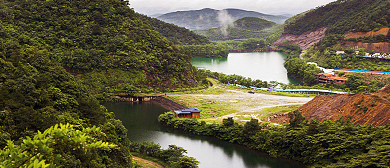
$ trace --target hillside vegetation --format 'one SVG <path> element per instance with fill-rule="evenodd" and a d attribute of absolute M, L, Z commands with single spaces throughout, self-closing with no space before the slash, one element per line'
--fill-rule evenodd
<path fill-rule="evenodd" d="M 239 19 L 233 22 L 233 23 L 235 26 L 235 27 L 248 30 L 255 31 L 259 31 L 276 25 L 276 23 L 262 19 L 254 17 L 244 17 L 246 18 Z"/>
<path fill-rule="evenodd" d="M 266 152 L 272 157 L 281 157 L 295 160 L 303 163 L 308 167 L 334 167 L 343 168 L 370 167 L 377 168 L 386 167 L 390 164 L 388 147 L 390 131 L 389 126 L 374 127 L 369 125 L 354 125 L 350 122 L 343 119 L 337 120 L 333 122 L 329 120 L 322 122 L 315 120 L 308 121 L 297 111 L 288 113 L 290 125 L 278 126 L 265 122 L 259 124 L 259 120 L 252 118 L 244 124 L 240 124 L 231 117 L 223 119 L 222 124 L 212 123 L 209 124 L 204 121 L 186 118 L 175 118 L 173 112 L 168 112 L 159 116 L 159 122 L 164 125 L 183 130 L 196 135 L 210 136 L 233 143 L 243 145 L 249 148 Z"/>
<path fill-rule="evenodd" d="M 95 97 L 113 94 L 135 94 L 138 90 L 168 88 L 197 85 L 196 69 L 191 66 L 189 54 L 175 46 L 147 24 L 138 19 L 139 15 L 129 8 L 127 1 L 115 0 L 68 1 L 64 0 L 6 1 L 0 0 L 0 149 L 0 167 L 133 167 L 129 148 L 131 143 L 127 138 L 127 130 L 119 120 L 114 119 L 114 114 L 107 111 L 105 107 L 101 106 Z M 187 158 L 171 158 L 169 162 L 181 168 L 182 160 Z"/>
<path fill-rule="evenodd" d="M 387 27 L 390 26 L 390 17 L 388 16 L 389 12 L 390 2 L 386 0 L 339 0 L 317 8 L 308 12 L 303 16 L 296 18 L 296 22 L 291 22 L 285 26 L 285 33 L 299 35 L 307 31 L 314 31 L 322 27 L 328 27 L 327 34 L 343 34 L 351 31 L 354 32 L 365 32 L 373 30 L 378 30 L 383 27 Z"/>
<path fill-rule="evenodd" d="M 159 32 L 170 41 L 177 45 L 193 45 L 208 44 L 211 42 L 210 41 L 207 37 L 199 35 L 183 27 L 180 27 L 170 23 L 167 23 L 158 19 L 149 17 L 144 15 L 140 15 L 140 20 L 145 20 L 151 24 L 152 28 Z"/>
<path fill-rule="evenodd" d="M 177 45 L 181 48 L 191 53 L 193 57 L 221 58 L 224 58 L 228 56 L 228 49 L 227 44 L 211 42 L 207 37 L 197 34 L 183 27 L 175 26 L 177 25 L 167 23 L 157 19 L 148 17 L 141 14 L 141 19 L 144 20 L 148 23 L 150 23 L 153 28 L 159 32 L 170 41 Z"/>
<path fill-rule="evenodd" d="M 283 44 L 298 44 L 300 48 L 307 50 L 301 57 L 308 62 L 316 62 L 319 66 L 330 69 L 337 68 L 388 71 L 390 63 L 376 59 L 361 59 L 356 57 L 355 50 L 360 55 L 379 53 L 390 53 L 389 46 L 390 37 L 389 30 L 390 22 L 389 13 L 390 2 L 385 0 L 339 0 L 316 8 L 300 14 L 288 19 L 284 27 L 284 33 L 274 44 L 278 45 Z M 374 88 L 383 87 L 383 84 L 373 81 L 362 84 Z M 354 88 L 349 91 L 367 92 L 367 90 L 374 91 L 374 89 L 360 89 Z M 336 51 L 345 51 L 343 58 L 336 54 Z M 330 87 L 342 88 L 339 86 L 329 86 Z M 298 57 L 299 55 L 293 56 Z"/>
<path fill-rule="evenodd" d="M 113 94 L 110 90 L 117 92 L 128 92 L 153 90 L 158 86 L 159 91 L 163 88 L 170 89 L 187 86 L 195 86 L 198 82 L 195 69 L 190 63 L 191 55 L 175 46 L 149 25 L 139 19 L 140 16 L 127 6 L 127 2 L 118 0 L 70 1 L 61 0 L 45 1 L 27 1 L 18 0 L 14 1 L 1 1 L 0 12 L 0 34 L 2 38 L 1 44 L 7 46 L 18 45 L 25 49 L 34 46 L 49 53 L 51 60 L 57 61 L 70 72 L 81 75 L 76 77 L 91 76 L 99 76 L 93 74 L 113 70 L 117 73 L 123 73 L 132 78 L 127 80 L 139 82 L 125 83 L 119 80 L 107 87 L 104 80 L 99 78 L 92 79 L 93 83 L 85 82 L 87 84 L 95 85 L 102 84 L 97 88 L 93 88 L 93 92 L 100 94 L 106 93 Z M 106 73 L 105 77 L 109 77 L 110 73 Z M 135 76 L 130 74 L 140 74 Z"/>
<path fill-rule="evenodd" d="M 13 164 L 22 165 L 24 164 L 29 165 L 30 159 L 46 160 L 46 164 L 50 163 L 64 166 L 91 167 L 103 166 L 112 167 L 132 167 L 129 149 L 126 144 L 128 144 L 126 129 L 119 120 L 115 120 L 112 113 L 108 113 L 105 107 L 99 105 L 99 102 L 89 94 L 88 89 L 65 70 L 62 66 L 50 60 L 51 54 L 45 50 L 40 50 L 36 47 L 25 48 L 14 42 L 12 43 L 3 43 L 0 47 L 1 54 L 0 60 L 0 148 L 3 149 L 8 145 L 7 141 L 12 141 L 17 145 L 26 142 L 28 146 L 21 148 L 20 152 L 11 146 L 7 148 L 12 150 L 17 153 L 20 158 L 16 160 L 17 156 L 9 157 L 10 154 L 0 152 L 1 165 L 8 167 Z M 90 135 L 96 138 L 95 140 L 89 139 L 88 142 L 93 141 L 102 141 L 117 145 L 117 147 L 109 150 L 90 149 L 84 148 L 87 143 L 74 144 L 82 137 L 75 136 L 73 140 L 66 137 L 57 137 L 53 144 L 45 148 L 41 148 L 47 141 L 40 142 L 35 138 L 35 144 L 31 141 L 19 139 L 28 136 L 32 138 L 39 131 L 43 132 L 46 129 L 59 123 L 76 125 L 74 129 L 78 130 L 89 127 L 98 126 L 102 129 Z M 38 157 L 34 157 L 34 149 L 45 154 Z M 7 162 L 6 159 L 13 159 L 13 162 Z M 31 157 L 25 153 L 32 153 Z M 9 36 L 8 32 L 2 35 Z M 3 36 L 0 40 L 4 42 Z M 45 138 L 51 135 L 46 134 Z M 101 132 L 99 136 L 93 134 L 98 134 Z M 68 130 L 70 133 L 74 131 Z"/>

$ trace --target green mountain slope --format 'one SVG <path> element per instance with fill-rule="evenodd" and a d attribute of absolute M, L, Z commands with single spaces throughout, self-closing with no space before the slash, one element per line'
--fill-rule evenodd
<path fill-rule="evenodd" d="M 64 142 L 60 139 L 54 140 L 62 143 L 50 145 L 50 149 L 44 148 L 38 148 L 36 145 L 37 150 L 53 154 L 51 159 L 39 155 L 33 158 L 29 158 L 25 155 L 20 153 L 20 160 L 13 160 L 14 164 L 21 165 L 25 164 L 29 165 L 29 159 L 35 159 L 42 160 L 46 159 L 45 163 L 51 163 L 55 162 L 57 166 L 72 167 L 95 167 L 99 166 L 110 167 L 132 167 L 129 148 L 124 144 L 128 143 L 126 129 L 119 120 L 115 120 L 113 114 L 108 112 L 95 98 L 91 96 L 87 88 L 78 81 L 61 66 L 57 63 L 50 61 L 51 54 L 44 50 L 40 50 L 36 47 L 26 48 L 11 40 L 5 42 L 5 37 L 11 36 L 6 32 L 2 31 L 0 38 L 1 43 L 0 48 L 0 146 L 1 150 L 7 145 L 7 141 L 14 141 L 17 145 L 23 142 L 19 139 L 28 136 L 32 138 L 37 131 L 42 132 L 50 127 L 60 123 L 64 124 L 69 123 L 77 126 L 75 129 L 80 129 L 95 126 L 102 128 L 102 136 L 97 137 L 98 140 L 118 145 L 116 148 L 110 150 L 86 149 L 76 149 L 77 145 L 73 147 L 69 145 L 73 142 Z M 0 165 L 7 167 L 11 164 L 3 159 L 10 157 L 2 155 Z M 34 149 L 31 143 L 25 148 Z M 34 153 L 34 151 L 23 151 L 26 153 Z M 43 142 L 37 145 L 43 145 Z M 17 150 L 12 147 L 11 150 Z M 33 140 L 36 142 L 40 140 Z"/>
<path fill-rule="evenodd" d="M 173 24 L 167 23 L 155 18 L 151 18 L 143 15 L 141 15 L 141 19 L 146 21 L 146 22 L 151 24 L 154 29 L 159 32 L 170 41 L 177 45 L 181 48 L 191 53 L 193 57 L 221 58 L 224 58 L 228 56 L 228 48 L 226 44 L 212 42 L 206 37 L 195 33 L 183 27 L 179 27 Z"/>
<path fill-rule="evenodd" d="M 354 69 L 365 70 L 388 71 L 388 63 L 373 59 L 372 60 L 364 59 L 350 59 L 356 55 L 355 50 L 359 51 L 358 55 L 363 55 L 366 53 L 389 53 L 390 34 L 388 30 L 390 26 L 390 1 L 384 0 L 339 0 L 295 16 L 287 20 L 284 29 L 284 35 L 278 40 L 292 43 L 307 44 L 315 44 L 311 40 L 321 40 L 313 46 L 309 48 L 303 56 L 305 61 L 318 63 L 319 66 L 326 68 L 333 68 Z M 339 50 L 345 51 L 345 57 L 340 57 L 335 53 Z M 324 35 L 320 28 L 327 28 Z M 305 36 L 305 37 L 295 37 L 289 34 Z M 313 33 L 303 34 L 309 31 L 317 31 Z"/>
<path fill-rule="evenodd" d="M 282 23 L 289 17 L 283 16 L 278 16 L 263 14 L 258 12 L 241 10 L 239 9 L 230 9 L 218 10 L 207 8 L 199 10 L 183 11 L 174 12 L 165 14 L 158 17 L 160 20 L 177 25 L 181 27 L 185 27 L 191 30 L 200 29 L 207 29 L 221 26 L 225 24 L 227 19 L 232 21 L 246 17 L 255 17 L 260 18 L 274 22 L 278 23 Z"/>
<path fill-rule="evenodd" d="M 310 30 L 314 31 L 321 27 L 328 27 L 327 34 L 342 34 L 346 33 L 350 31 L 355 32 L 365 32 L 375 30 L 379 30 L 379 28 L 386 27 L 390 26 L 390 19 L 389 14 L 390 2 L 386 0 L 339 0 L 320 7 L 310 11 L 293 22 L 288 23 L 285 27 L 285 33 L 299 35 L 305 32 Z"/>
<path fill-rule="evenodd" d="M 127 130 L 119 120 L 114 119 L 114 114 L 99 104 L 96 95 L 133 94 L 139 90 L 170 88 L 185 86 L 193 86 L 197 84 L 196 70 L 190 63 L 190 55 L 175 46 L 147 24 L 138 19 L 139 15 L 129 8 L 127 1 L 117 0 L 92 0 L 88 1 L 46 0 L 27 1 L 23 0 L 7 1 L 0 0 L 0 149 L 0 167 L 28 167 L 28 165 L 51 164 L 50 167 L 133 167 L 130 151 L 131 143 L 127 138 Z M 72 127 L 55 136 L 47 135 L 32 139 L 38 131 L 42 132 L 59 123 L 65 124 L 70 123 Z M 115 148 L 99 148 L 103 141 L 114 144 Z M 87 129 L 91 137 L 76 135 L 82 129 Z M 17 147 L 21 151 L 15 156 L 3 151 L 8 150 L 15 152 Z M 95 146 L 88 143 L 78 144 L 84 140 L 96 142 Z M 88 127 L 101 127 L 100 131 L 94 128 Z"/>
<path fill-rule="evenodd" d="M 235 26 L 235 27 L 248 30 L 255 31 L 259 31 L 276 25 L 276 23 L 262 19 L 254 17 L 247 17 L 237 20 L 233 23 Z"/>
<path fill-rule="evenodd" d="M 155 28 L 155 30 L 159 32 L 170 41 L 177 45 L 193 45 L 206 44 L 210 43 L 210 41 L 207 37 L 199 35 L 183 27 L 176 26 L 176 25 L 164 22 L 158 19 L 149 17 L 144 15 L 140 15 L 140 19 L 142 20 L 146 20 L 146 22 L 150 22 L 151 26 Z"/>
<path fill-rule="evenodd" d="M 128 7 L 126 1 L 117 0 L 69 1 L 62 0 L 36 1 L 27 1 L 18 0 L 14 1 L 1 1 L 0 14 L 1 32 L 7 32 L 8 36 L 3 38 L 3 43 L 16 43 L 25 48 L 35 46 L 50 53 L 51 59 L 59 62 L 70 72 L 81 75 L 77 77 L 90 76 L 94 73 L 102 73 L 102 71 L 115 70 L 134 78 L 126 80 L 131 81 L 129 86 L 124 86 L 126 82 L 118 80 L 117 82 L 107 81 L 101 78 L 93 79 L 95 86 L 91 85 L 96 93 L 113 92 L 109 90 L 130 91 L 158 88 L 172 88 L 197 85 L 197 80 L 194 67 L 190 63 L 190 55 L 175 46 L 147 24 L 140 20 L 138 14 Z M 103 84 L 96 89 L 97 83 Z M 106 72 L 104 77 L 111 76 Z"/>

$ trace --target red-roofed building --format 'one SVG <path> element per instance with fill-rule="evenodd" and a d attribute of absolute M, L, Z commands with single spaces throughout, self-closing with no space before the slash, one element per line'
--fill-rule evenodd
<path fill-rule="evenodd" d="M 321 73 L 317 75 L 316 74 L 316 78 L 319 84 L 325 84 L 329 83 L 334 84 L 346 84 L 344 83 L 348 80 L 346 79 L 341 78 L 334 76 L 336 75 L 325 73 Z"/>
<path fill-rule="evenodd" d="M 175 112 L 175 116 L 181 118 L 200 118 L 200 112 L 202 111 L 197 108 L 191 108 L 189 109 L 185 109 L 174 111 Z"/>

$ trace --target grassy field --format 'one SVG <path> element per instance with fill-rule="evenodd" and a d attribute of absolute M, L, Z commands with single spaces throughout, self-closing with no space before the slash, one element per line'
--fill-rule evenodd
<path fill-rule="evenodd" d="M 209 79 L 213 84 L 211 88 L 194 91 L 184 92 L 167 95 L 169 96 L 166 97 L 190 108 L 195 107 L 201 109 L 201 120 L 213 123 L 222 123 L 223 119 L 228 117 L 232 117 L 237 121 L 235 122 L 243 123 L 250 120 L 251 118 L 255 118 L 261 121 L 268 121 L 267 118 L 274 113 L 285 113 L 296 109 L 305 103 L 311 100 L 315 95 L 292 94 L 277 92 L 258 91 L 254 94 L 248 93 L 249 89 L 219 84 L 215 79 Z"/>

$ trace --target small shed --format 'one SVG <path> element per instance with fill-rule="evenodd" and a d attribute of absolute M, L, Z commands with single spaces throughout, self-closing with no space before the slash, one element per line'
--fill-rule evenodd
<path fill-rule="evenodd" d="M 197 108 L 188 108 L 190 109 L 185 109 L 173 111 L 175 112 L 175 116 L 181 118 L 200 118 L 200 112 L 202 111 Z"/>

